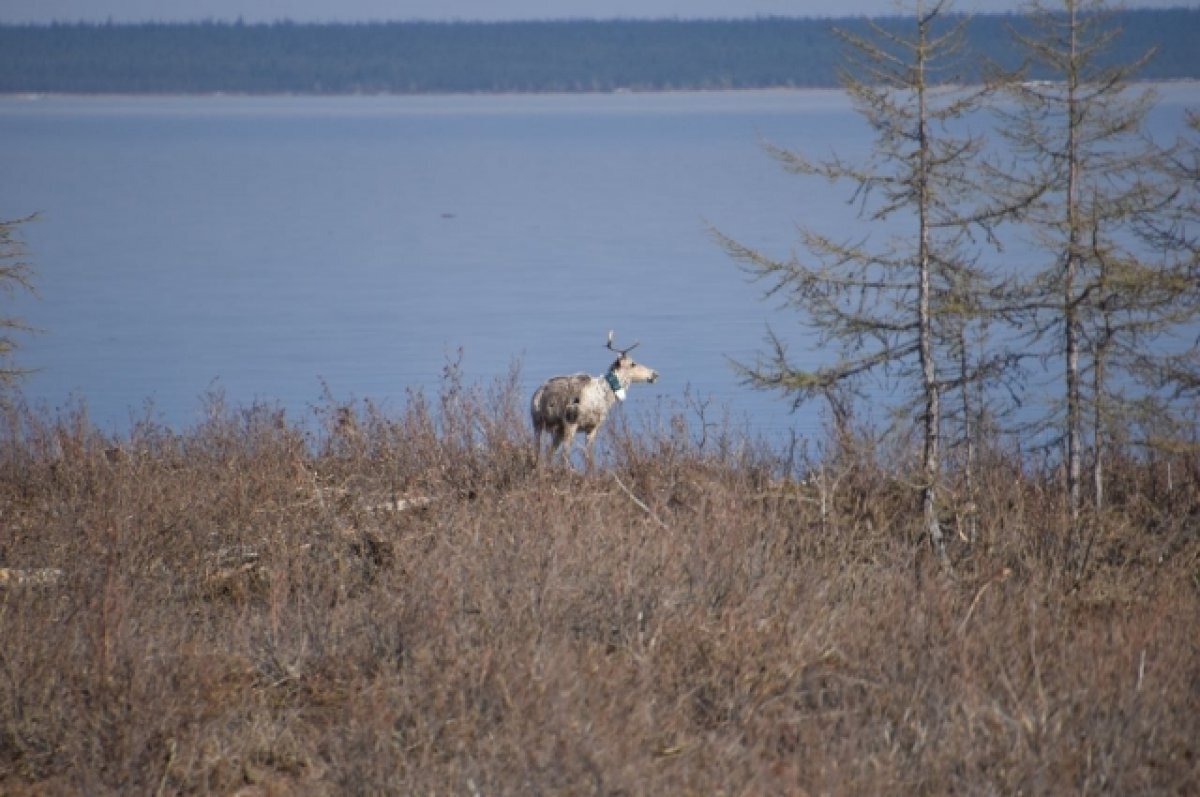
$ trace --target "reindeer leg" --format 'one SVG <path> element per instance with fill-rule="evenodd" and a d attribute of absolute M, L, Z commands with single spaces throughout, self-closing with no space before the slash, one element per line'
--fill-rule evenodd
<path fill-rule="evenodd" d="M 586 437 L 586 443 L 588 463 L 588 471 L 591 472 L 594 467 L 594 443 L 599 427 L 597 427 L 589 432 Z"/>
<path fill-rule="evenodd" d="M 555 457 L 563 443 L 563 429 L 560 425 L 551 429 L 551 437 L 547 459 L 548 463 L 553 464 Z"/>
<path fill-rule="evenodd" d="M 562 445 L 564 463 L 569 467 L 571 466 L 570 457 L 570 453 L 575 435 L 577 432 L 577 425 L 573 424 L 564 424 L 563 431 L 563 447 Z"/>

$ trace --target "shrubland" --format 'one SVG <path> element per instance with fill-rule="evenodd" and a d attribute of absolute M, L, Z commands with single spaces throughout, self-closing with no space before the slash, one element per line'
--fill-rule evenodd
<path fill-rule="evenodd" d="M 180 432 L 145 416 L 117 435 L 100 432 L 81 407 L 55 413 L 9 407 L 0 444 L 0 794 L 1064 794 L 1186 794 L 1200 782 L 1200 458 L 1127 453 L 1112 460 L 1109 507 L 1072 526 L 1053 463 L 1034 462 L 994 441 L 979 452 L 974 495 L 946 510 L 946 558 L 935 555 L 922 535 L 916 452 L 843 433 L 784 455 L 728 424 L 714 426 L 686 408 L 640 424 L 617 416 L 604 433 L 604 465 L 591 472 L 535 465 L 517 380 L 476 388 L 451 377 L 434 397 L 415 392 L 390 416 L 368 402 L 327 400 L 302 420 L 269 405 L 232 407 L 213 396 L 202 422 Z"/>

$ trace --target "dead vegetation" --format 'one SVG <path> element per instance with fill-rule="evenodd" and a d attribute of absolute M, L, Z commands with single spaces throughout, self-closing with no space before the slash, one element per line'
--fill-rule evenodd
<path fill-rule="evenodd" d="M 362 404 L 322 406 L 316 428 L 264 406 L 232 410 L 213 400 L 206 422 L 183 432 L 142 421 L 119 439 L 99 433 L 81 412 L 55 417 L 13 409 L 0 436 L 0 567 L 15 575 L 0 582 L 0 792 L 7 794 L 1061 794 L 1185 794 L 1200 780 L 1200 510 L 1195 461 L 1175 460 L 1169 486 L 1163 462 L 1125 459 L 1112 476 L 1122 487 L 1109 512 L 1069 535 L 1054 478 L 992 452 L 979 482 L 969 533 L 953 534 L 946 567 L 919 540 L 921 511 L 898 469 L 846 448 L 821 457 L 803 482 L 785 472 L 775 455 L 732 434 L 695 434 L 681 416 L 653 436 L 610 427 L 607 468 L 586 475 L 560 468 L 536 469 L 522 399 L 510 385 L 474 390 L 452 379 L 434 400 L 414 394 L 395 418 Z"/>

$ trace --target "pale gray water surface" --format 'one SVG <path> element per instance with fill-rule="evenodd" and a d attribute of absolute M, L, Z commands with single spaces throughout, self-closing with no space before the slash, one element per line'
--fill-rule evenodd
<path fill-rule="evenodd" d="M 799 361 L 810 343 L 786 313 L 776 313 L 713 241 L 710 225 L 774 254 L 785 255 L 796 245 L 795 224 L 852 231 L 862 223 L 830 187 L 789 176 L 762 151 L 764 138 L 820 157 L 834 151 L 851 159 L 869 149 L 869 133 L 841 93 L 831 91 L 763 92 L 536 96 L 0 98 L 0 212 L 6 219 L 36 211 L 42 218 L 22 231 L 37 272 L 40 300 L 17 299 L 16 313 L 44 332 L 23 342 L 19 361 L 40 370 L 27 382 L 26 395 L 53 408 L 80 397 L 101 427 L 121 432 L 149 400 L 159 418 L 178 427 L 198 420 L 205 392 L 218 386 L 233 403 L 272 401 L 301 416 L 321 397 L 323 379 L 338 399 L 367 398 L 397 410 L 409 386 L 435 390 L 443 367 L 461 346 L 467 379 L 486 383 L 520 362 L 525 390 L 554 373 L 605 369 L 604 335 L 615 328 L 619 343 L 641 340 L 638 356 L 664 374 L 659 383 L 634 390 L 628 410 L 681 400 L 686 386 L 773 438 L 791 428 L 808 435 L 820 424 L 816 408 L 792 416 L 786 399 L 740 388 L 727 358 L 752 358 L 769 320 L 790 335 Z M 1200 90 L 1169 87 L 1159 117 L 1174 126 Z"/>

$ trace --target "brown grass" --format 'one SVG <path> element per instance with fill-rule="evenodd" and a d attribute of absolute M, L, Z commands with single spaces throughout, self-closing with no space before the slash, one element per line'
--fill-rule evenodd
<path fill-rule="evenodd" d="M 1031 473 L 997 451 L 987 457 L 970 543 L 947 516 L 955 540 L 947 568 L 920 541 L 913 493 L 899 469 L 847 448 L 812 459 L 812 480 L 786 479 L 774 455 L 730 432 L 699 435 L 682 416 L 665 419 L 649 436 L 615 421 L 608 436 L 609 464 L 592 474 L 534 468 L 522 400 L 508 383 L 483 391 L 452 377 L 436 399 L 413 394 L 399 417 L 385 417 L 368 404 L 323 404 L 316 431 L 269 407 L 229 408 L 214 397 L 204 423 L 181 433 L 144 420 L 118 439 L 97 432 L 82 411 L 55 416 L 14 409 L 0 438 L 0 565 L 14 576 L 0 585 L 0 794 L 648 794 L 1187 794 L 1200 780 L 1200 505 L 1195 462 L 1175 461 L 1168 492 L 1163 463 L 1126 459 L 1113 477 L 1118 505 L 1071 536 L 1052 474 Z"/>

